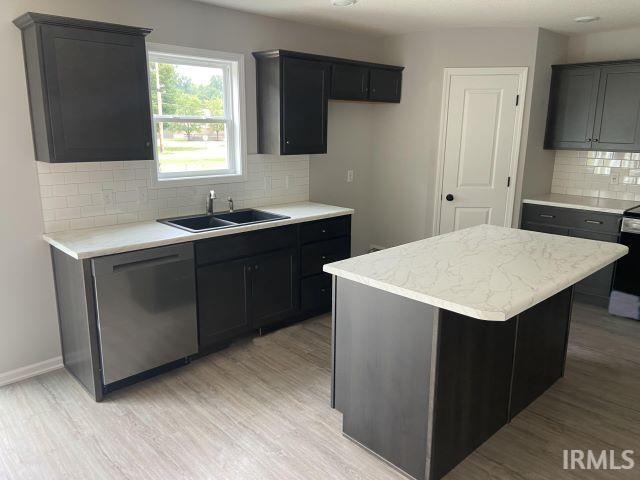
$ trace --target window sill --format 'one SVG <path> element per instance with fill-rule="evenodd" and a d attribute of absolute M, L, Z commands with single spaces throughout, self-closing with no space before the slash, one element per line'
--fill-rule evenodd
<path fill-rule="evenodd" d="M 153 186 L 156 188 L 167 188 L 191 186 L 196 186 L 220 184 L 236 183 L 245 182 L 247 179 L 246 174 L 230 174 L 226 175 L 220 175 L 205 177 L 163 179 L 158 179 L 155 175 L 152 177 L 153 181 Z"/>

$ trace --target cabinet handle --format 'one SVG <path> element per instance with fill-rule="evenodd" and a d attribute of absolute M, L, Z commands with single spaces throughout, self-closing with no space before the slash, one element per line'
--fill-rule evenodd
<path fill-rule="evenodd" d="M 322 229 L 321 232 L 322 233 L 324 234 L 327 233 L 326 229 Z"/>
<path fill-rule="evenodd" d="M 148 140 L 145 145 L 145 146 L 149 147 L 151 144 Z"/>
<path fill-rule="evenodd" d="M 328 258 L 324 255 L 322 256 L 321 257 L 322 260 L 326 260 Z"/>
<path fill-rule="evenodd" d="M 252 267 L 251 266 L 247 266 L 246 269 L 247 271 L 251 271 L 252 269 Z"/>
<path fill-rule="evenodd" d="M 290 144 L 290 140 L 286 140 L 285 142 L 288 146 Z"/>
<path fill-rule="evenodd" d="M 255 270 L 259 270 L 259 265 L 255 265 L 254 268 Z"/>
<path fill-rule="evenodd" d="M 320 291 L 321 293 L 325 293 L 326 291 L 325 287 L 324 289 L 323 287 Z"/>
<path fill-rule="evenodd" d="M 555 215 L 547 214 L 539 214 L 540 217 L 545 218 L 549 218 L 551 219 L 555 218 Z"/>
<path fill-rule="evenodd" d="M 603 221 L 591 220 L 587 219 L 586 221 L 585 219 L 585 223 L 591 224 L 595 224 L 599 225 L 603 224 Z"/>
<path fill-rule="evenodd" d="M 591 142 L 593 140 L 591 138 L 587 138 L 587 142 Z"/>
<path fill-rule="evenodd" d="M 599 142 L 599 139 L 595 139 L 592 141 L 596 142 Z"/>

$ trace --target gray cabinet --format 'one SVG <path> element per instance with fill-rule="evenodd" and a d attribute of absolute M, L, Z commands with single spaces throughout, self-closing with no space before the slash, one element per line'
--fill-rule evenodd
<path fill-rule="evenodd" d="M 151 30 L 33 13 L 28 13 L 14 21 L 22 32 L 33 136 L 37 160 L 48 162 L 73 162 L 153 159 L 152 133 L 145 42 L 145 37 Z"/>
<path fill-rule="evenodd" d="M 622 219 L 622 215 L 532 204 L 524 203 L 521 224 L 522 229 L 595 240 L 617 243 L 619 237 L 620 223 Z M 591 275 L 575 285 L 575 293 L 579 295 L 584 299 L 599 304 L 605 305 L 608 301 L 614 274 L 615 264 L 611 264 Z"/>
<path fill-rule="evenodd" d="M 553 66 L 545 144 L 546 149 L 588 149 L 606 151 L 640 151 L 640 61 L 627 61 L 625 62 L 604 62 L 589 64 Z"/>

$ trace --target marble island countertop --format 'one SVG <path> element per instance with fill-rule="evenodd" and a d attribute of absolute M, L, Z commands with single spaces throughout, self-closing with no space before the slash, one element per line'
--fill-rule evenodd
<path fill-rule="evenodd" d="M 255 209 L 290 217 L 286 219 L 194 233 L 154 221 L 143 222 L 104 227 L 47 234 L 43 236 L 44 240 L 54 247 L 77 259 L 84 259 L 113 254 L 227 235 L 340 216 L 352 214 L 353 209 L 310 202 L 297 203 L 260 207 Z"/>
<path fill-rule="evenodd" d="M 535 204 L 559 207 L 602 212 L 606 213 L 623 214 L 625 210 L 640 205 L 640 201 L 602 198 L 573 195 L 559 194 L 554 194 L 549 194 L 523 199 L 523 203 Z"/>
<path fill-rule="evenodd" d="M 339 277 L 482 320 L 505 321 L 570 286 L 628 253 L 628 247 L 617 244 L 488 225 L 482 225 L 325 265 L 323 270 Z"/>

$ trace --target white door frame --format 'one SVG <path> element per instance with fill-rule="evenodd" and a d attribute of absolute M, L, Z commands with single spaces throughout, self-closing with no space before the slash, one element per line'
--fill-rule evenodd
<path fill-rule="evenodd" d="M 510 228 L 513 216 L 520 149 L 526 94 L 528 67 L 485 67 L 473 68 L 444 68 L 443 92 L 442 97 L 439 140 L 438 148 L 433 221 L 433 235 L 439 235 L 440 227 L 444 166 L 446 130 L 448 118 L 448 110 L 452 77 L 458 75 L 494 75 L 498 74 L 511 75 L 519 75 L 518 90 L 519 100 L 516 110 L 516 121 L 509 173 L 512 182 L 508 188 L 507 204 L 504 225 Z"/>

